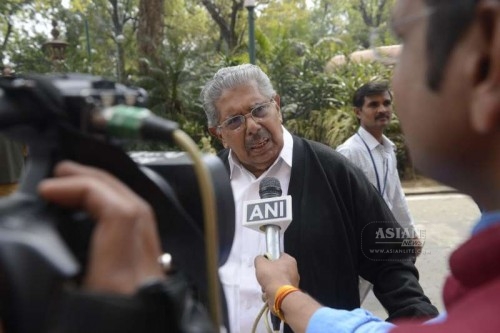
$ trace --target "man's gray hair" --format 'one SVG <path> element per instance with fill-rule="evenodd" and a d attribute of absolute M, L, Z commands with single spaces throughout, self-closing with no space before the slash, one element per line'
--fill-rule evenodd
<path fill-rule="evenodd" d="M 201 92 L 201 101 L 207 117 L 208 127 L 213 127 L 217 125 L 219 120 L 219 116 L 215 104 L 225 90 L 234 88 L 240 86 L 255 83 L 260 93 L 265 97 L 270 99 L 274 97 L 276 93 L 269 78 L 258 66 L 250 64 L 244 64 L 240 65 L 222 68 L 218 70 L 214 76 L 204 87 Z"/>

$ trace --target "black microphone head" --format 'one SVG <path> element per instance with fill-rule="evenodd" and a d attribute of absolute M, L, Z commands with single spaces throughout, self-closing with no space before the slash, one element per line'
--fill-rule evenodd
<path fill-rule="evenodd" d="M 274 177 L 266 177 L 260 182 L 259 187 L 259 195 L 261 199 L 269 198 L 274 197 L 278 197 L 282 195 L 282 191 L 280 183 L 278 179 Z"/>

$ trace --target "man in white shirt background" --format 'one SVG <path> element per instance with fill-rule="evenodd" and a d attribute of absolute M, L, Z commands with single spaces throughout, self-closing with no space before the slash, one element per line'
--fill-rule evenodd
<path fill-rule="evenodd" d="M 411 216 L 401 184 L 398 172 L 396 153 L 395 155 L 396 145 L 384 134 L 384 130 L 390 125 L 393 111 L 393 98 L 387 82 L 383 81 L 372 81 L 363 85 L 356 90 L 353 97 L 353 108 L 360 125 L 358 131 L 336 149 L 362 170 L 383 198 L 404 231 L 408 232 L 410 237 L 414 239 L 416 245 L 420 246 L 420 241 Z M 360 277 L 360 296 L 363 301 L 372 287 L 370 283 Z"/>

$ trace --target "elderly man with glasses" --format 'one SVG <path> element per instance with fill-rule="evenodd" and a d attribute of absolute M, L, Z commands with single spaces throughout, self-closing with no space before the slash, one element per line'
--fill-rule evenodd
<path fill-rule="evenodd" d="M 470 238 L 451 254 L 449 261 L 450 274 L 446 280 L 442 295 L 447 312 L 425 323 L 399 322 L 397 326 L 380 320 L 362 309 L 348 311 L 330 308 L 317 296 L 318 302 L 296 288 L 298 279 L 303 273 L 296 265 L 295 259 L 285 254 L 272 262 L 261 256 L 255 259 L 257 278 L 268 296 L 270 307 L 281 314 L 295 332 L 354 332 L 358 333 L 467 332 L 495 333 L 500 331 L 500 245 L 500 11 L 500 2 L 487 0 L 399 0 L 394 10 L 392 24 L 393 30 L 404 42 L 395 70 L 393 81 L 394 92 L 399 104 L 398 114 L 414 164 L 422 172 L 471 196 L 483 208 L 481 217 L 471 232 Z"/>
<path fill-rule="evenodd" d="M 374 284 L 374 293 L 387 310 L 390 320 L 406 317 L 419 318 L 436 316 L 438 311 L 424 294 L 418 282 L 418 272 L 414 265 L 415 254 L 412 248 L 403 248 L 404 236 L 382 244 L 376 238 L 382 232 L 399 227 L 387 205 L 361 171 L 330 147 L 292 135 L 282 125 L 279 96 L 275 91 L 267 75 L 258 66 L 246 64 L 220 69 L 205 86 L 201 94 L 210 133 L 218 138 L 226 148 L 218 153 L 229 171 L 236 205 L 235 237 L 228 261 L 219 271 L 228 305 L 230 329 L 232 333 L 249 333 L 262 305 L 262 290 L 255 277 L 253 263 L 255 256 L 266 252 L 264 235 L 242 226 L 243 201 L 259 199 L 259 184 L 266 176 L 279 179 L 283 195 L 291 195 L 293 220 L 283 235 L 284 250 L 297 258 L 301 288 L 327 306 L 350 310 L 359 307 L 358 276 L 363 277 Z M 262 324 L 256 331 L 266 332 Z"/>

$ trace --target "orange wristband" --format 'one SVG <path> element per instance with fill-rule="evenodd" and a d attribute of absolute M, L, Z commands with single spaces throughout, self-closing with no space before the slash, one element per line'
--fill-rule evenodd
<path fill-rule="evenodd" d="M 301 290 L 291 285 L 283 285 L 277 290 L 274 302 L 273 311 L 281 320 L 281 321 L 285 322 L 284 316 L 281 310 L 281 306 L 283 301 L 286 296 L 293 292 Z"/>

